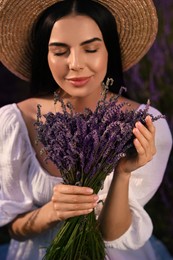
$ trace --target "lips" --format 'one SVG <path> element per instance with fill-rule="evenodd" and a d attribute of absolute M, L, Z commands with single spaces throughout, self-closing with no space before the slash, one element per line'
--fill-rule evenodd
<path fill-rule="evenodd" d="M 73 85 L 77 87 L 84 86 L 86 84 L 87 84 L 91 77 L 75 77 L 73 78 L 68 78 L 67 80 Z"/>

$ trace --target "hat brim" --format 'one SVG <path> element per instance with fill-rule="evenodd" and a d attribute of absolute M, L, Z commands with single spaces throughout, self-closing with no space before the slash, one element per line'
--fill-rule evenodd
<path fill-rule="evenodd" d="M 0 60 L 9 70 L 17 76 L 25 80 L 30 80 L 30 69 L 32 50 L 31 33 L 33 25 L 38 18 L 38 17 L 45 9 L 59 1 L 55 0 L 48 0 L 44 1 L 32 0 L 28 1 L 24 0 L 1 0 L 0 7 L 0 33 L 1 41 Z M 158 25 L 158 21 L 155 6 L 151 0 L 99 0 L 99 2 L 105 6 L 111 11 L 115 18 L 119 35 L 122 57 L 123 70 L 127 70 L 138 62 L 146 53 L 150 48 L 154 41 L 157 33 Z"/>

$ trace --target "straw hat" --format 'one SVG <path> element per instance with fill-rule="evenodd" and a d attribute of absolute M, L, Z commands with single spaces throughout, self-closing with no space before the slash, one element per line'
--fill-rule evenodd
<path fill-rule="evenodd" d="M 31 46 L 31 30 L 40 13 L 48 7 L 60 0 L 0 0 L 0 45 L 0 60 L 9 70 L 19 77 L 25 80 L 29 80 L 30 76 L 30 62 L 32 50 Z M 156 11 L 152 0 L 97 0 L 110 10 L 116 19 L 119 35 L 122 54 L 123 70 L 127 70 L 139 61 L 147 52 L 155 39 L 157 31 L 158 23 Z"/>

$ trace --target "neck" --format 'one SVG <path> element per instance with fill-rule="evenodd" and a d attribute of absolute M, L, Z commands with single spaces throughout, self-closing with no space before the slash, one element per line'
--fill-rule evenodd
<path fill-rule="evenodd" d="M 102 89 L 100 87 L 98 90 L 93 93 L 93 92 L 89 95 L 82 97 L 76 97 L 70 96 L 67 94 L 63 94 L 61 97 L 63 98 L 64 102 L 68 102 L 69 101 L 73 106 L 76 112 L 84 112 L 84 109 L 87 108 L 91 109 L 93 111 L 95 110 L 98 102 L 101 98 Z"/>

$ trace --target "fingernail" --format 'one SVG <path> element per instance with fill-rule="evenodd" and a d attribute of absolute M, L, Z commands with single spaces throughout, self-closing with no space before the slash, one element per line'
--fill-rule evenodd
<path fill-rule="evenodd" d="M 95 195 L 94 198 L 95 202 L 96 201 L 99 199 L 98 195 Z"/>
<path fill-rule="evenodd" d="M 136 128 L 134 128 L 133 131 L 134 134 L 139 132 L 140 131 Z"/>
<path fill-rule="evenodd" d="M 140 127 L 142 124 L 142 123 L 138 121 L 135 125 L 136 127 Z"/>
<path fill-rule="evenodd" d="M 152 121 L 151 116 L 148 115 L 146 118 L 146 120 L 147 120 L 151 121 L 151 119 Z"/>
<path fill-rule="evenodd" d="M 89 188 L 87 188 L 86 191 L 87 193 L 92 194 L 93 193 L 93 189 Z"/>

